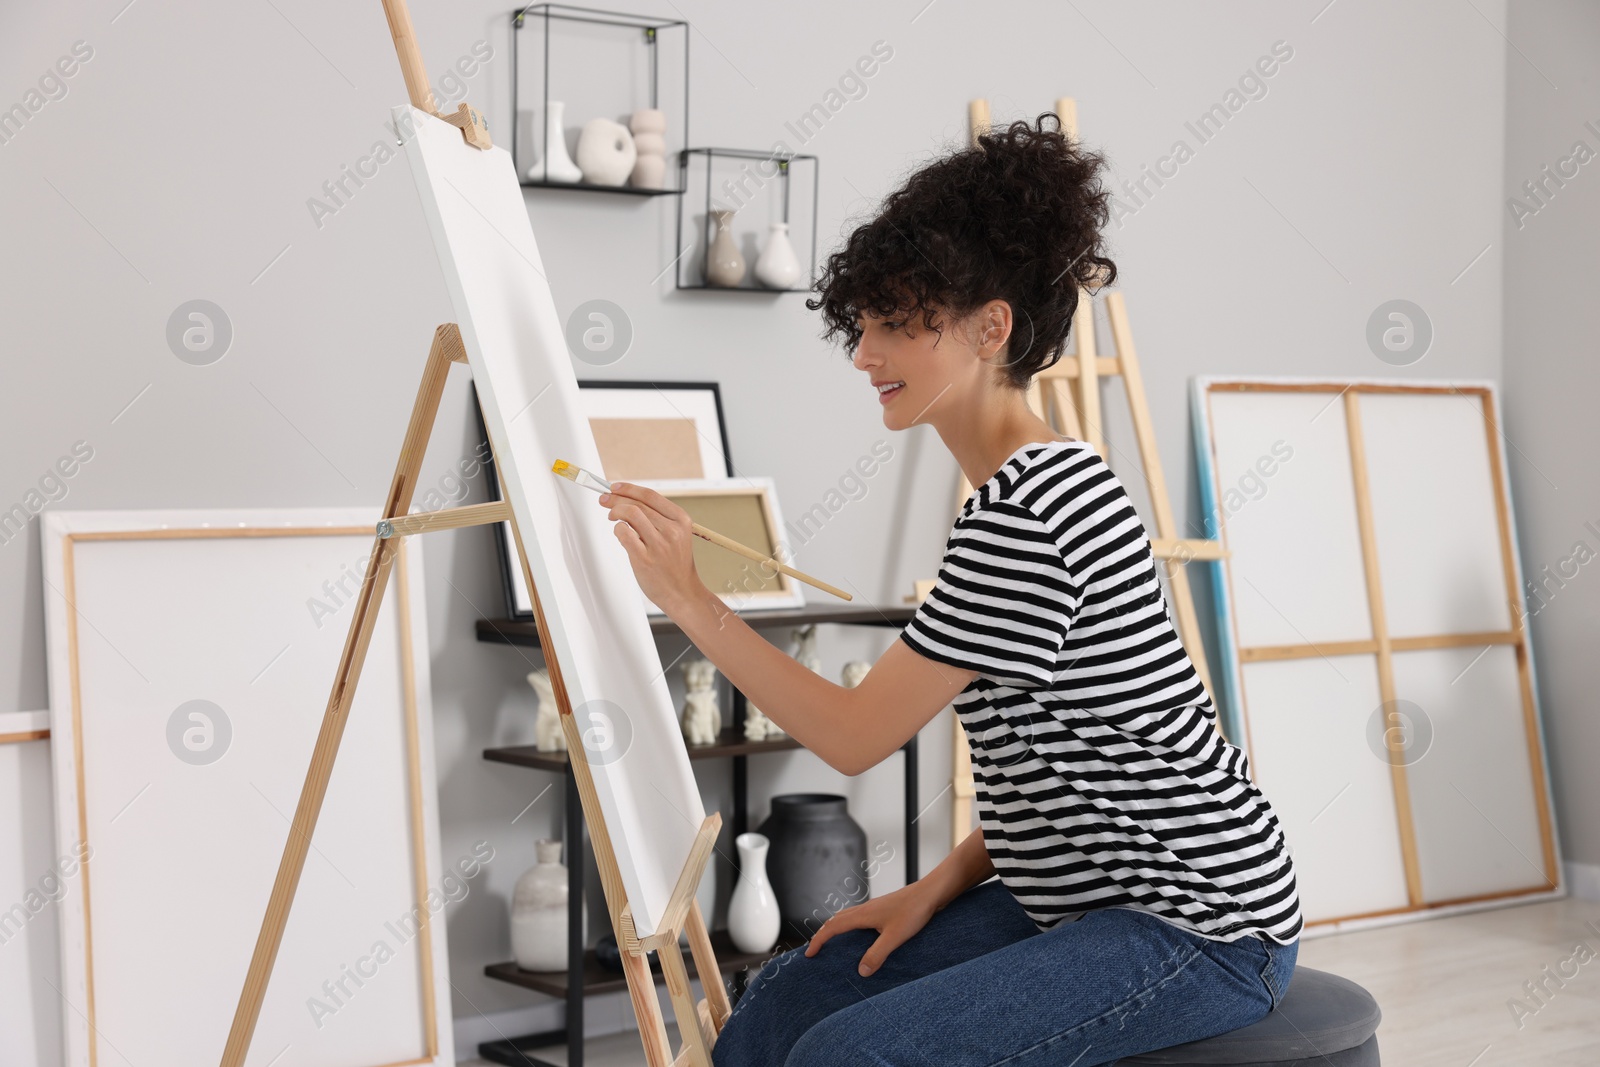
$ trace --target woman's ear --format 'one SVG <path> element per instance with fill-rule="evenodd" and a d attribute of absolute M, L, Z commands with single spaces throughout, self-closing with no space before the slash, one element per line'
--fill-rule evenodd
<path fill-rule="evenodd" d="M 1002 370 L 1009 363 L 1009 349 L 1007 343 L 1013 333 L 1013 321 L 1012 310 L 1008 302 L 1000 299 L 989 300 L 976 314 L 978 331 L 977 338 L 979 359 Z"/>

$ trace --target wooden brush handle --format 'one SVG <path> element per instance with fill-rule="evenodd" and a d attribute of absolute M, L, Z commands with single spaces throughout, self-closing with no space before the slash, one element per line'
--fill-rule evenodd
<path fill-rule="evenodd" d="M 692 523 L 692 529 L 695 534 L 710 542 L 756 562 L 770 564 L 775 567 L 782 573 L 849 602 L 853 598 L 849 593 L 795 569 L 734 540 L 704 527 L 697 523 Z"/>

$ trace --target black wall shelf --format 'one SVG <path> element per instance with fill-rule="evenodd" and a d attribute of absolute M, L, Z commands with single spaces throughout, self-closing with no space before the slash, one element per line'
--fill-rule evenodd
<path fill-rule="evenodd" d="M 815 155 L 714 147 L 698 147 L 679 151 L 679 183 L 686 195 L 677 200 L 677 253 L 675 281 L 676 289 L 758 293 L 808 292 L 815 279 L 820 172 L 820 163 Z M 751 176 L 749 162 L 756 161 L 754 178 L 758 182 L 749 205 L 763 204 L 768 211 L 764 221 L 788 223 L 791 243 L 795 243 L 794 221 L 791 217 L 794 183 L 799 173 L 808 173 L 810 185 L 810 208 L 808 221 L 810 256 L 802 287 L 773 288 L 762 285 L 755 277 L 756 258 L 747 254 L 745 278 L 738 287 L 707 284 L 704 269 L 705 254 L 711 243 L 711 210 L 728 208 L 728 203 L 712 201 L 718 159 L 742 161 L 739 184 L 726 179 L 723 192 L 731 198 L 746 194 Z M 702 159 L 705 173 L 703 211 L 697 227 L 685 202 L 689 200 L 691 164 Z M 687 253 L 699 245 L 698 263 Z M 758 234 L 757 255 L 763 245 Z M 763 165 L 773 173 L 761 174 Z M 803 186 L 799 202 L 805 203 Z M 737 205 L 737 210 L 746 211 L 746 205 Z M 770 183 L 777 183 L 774 189 L 765 188 Z M 694 182 L 697 200 L 699 182 Z M 695 232 L 686 234 L 686 224 Z"/>
<path fill-rule="evenodd" d="M 683 20 L 661 18 L 547 2 L 518 9 L 512 12 L 511 128 L 511 156 L 523 188 L 544 188 L 641 196 L 679 195 L 683 187 L 642 188 L 629 185 L 611 186 L 582 181 L 568 182 L 526 178 L 529 163 L 519 155 L 519 96 L 521 31 L 536 24 L 543 29 L 542 97 L 539 102 L 538 147 L 541 160 L 544 156 L 545 128 L 549 116 L 552 21 L 591 24 L 640 31 L 648 52 L 649 78 L 649 108 L 660 108 L 660 46 L 665 33 L 681 35 L 683 80 L 681 124 L 676 132 L 669 125 L 668 135 L 680 143 L 687 144 L 689 132 L 689 24 Z M 665 178 L 670 177 L 672 151 L 668 151 Z"/>

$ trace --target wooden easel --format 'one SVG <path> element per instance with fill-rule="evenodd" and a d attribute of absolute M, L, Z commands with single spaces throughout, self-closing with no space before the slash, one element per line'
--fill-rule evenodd
<path fill-rule="evenodd" d="M 1094 317 L 1094 293 L 1081 287 L 1072 328 L 1074 350 L 1035 377 L 1029 386 L 1027 400 L 1032 410 L 1060 433 L 1089 442 L 1104 459 L 1108 453 L 1103 431 L 1099 389 L 1101 378 L 1120 377 L 1125 387 L 1156 527 L 1152 554 L 1166 565 L 1178 633 L 1208 694 L 1212 686 L 1185 564 L 1194 560 L 1224 559 L 1226 551 L 1216 540 L 1180 538 L 1172 510 L 1122 292 L 1109 292 L 1103 297 L 1116 355 L 1102 358 L 1097 353 Z M 970 833 L 971 807 L 975 794 L 969 747 L 959 717 L 953 717 L 952 848 Z M 977 98 L 969 103 L 969 126 L 972 143 L 991 126 L 988 101 Z M 1077 109 L 1073 98 L 1059 98 L 1055 110 L 1068 137 L 1077 140 Z M 962 472 L 955 504 L 957 514 L 973 489 Z M 918 583 L 917 599 L 923 599 L 932 582 Z"/>
<path fill-rule="evenodd" d="M 500 501 L 407 515 L 451 364 L 468 362 L 458 325 L 449 322 L 436 329 L 420 385 L 323 720 L 221 1062 L 222 1067 L 243 1067 L 320 811 L 401 536 L 510 520 L 512 524 L 568 752 L 649 1067 L 711 1067 L 711 1050 L 731 1010 L 705 920 L 695 896 L 721 826 L 720 812 L 704 818 L 655 932 L 639 937 L 588 761 L 584 738 L 575 718 L 513 511 L 504 492 Z M 437 116 L 404 0 L 383 0 L 412 105 Z M 647 956 L 656 951 L 682 1040 L 682 1051 L 674 1057 Z M 439 115 L 462 129 L 465 142 L 477 149 L 489 148 L 487 128 L 479 113 L 463 104 L 454 118 Z M 694 1003 L 679 939 L 685 934 L 706 995 Z M 490 430 L 491 454 L 500 451 Z M 427 908 L 420 908 L 424 926 L 429 920 Z"/>

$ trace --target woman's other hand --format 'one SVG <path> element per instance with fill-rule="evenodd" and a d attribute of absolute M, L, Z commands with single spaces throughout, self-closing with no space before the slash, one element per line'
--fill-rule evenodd
<path fill-rule="evenodd" d="M 836 934 L 852 929 L 871 929 L 879 931 L 880 935 L 862 956 L 857 971 L 865 978 L 876 971 L 893 951 L 922 929 L 940 906 L 926 881 L 918 881 L 891 893 L 839 911 L 828 919 L 810 940 L 805 951 L 807 957 L 815 955 L 826 941 Z"/>

